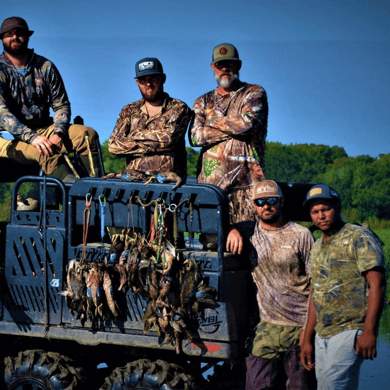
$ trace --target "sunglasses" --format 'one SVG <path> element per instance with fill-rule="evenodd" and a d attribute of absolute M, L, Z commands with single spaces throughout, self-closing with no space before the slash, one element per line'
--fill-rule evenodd
<path fill-rule="evenodd" d="M 238 61 L 228 61 L 224 60 L 226 61 L 221 61 L 214 64 L 214 65 L 218 70 L 222 70 L 224 68 L 232 69 L 236 67 Z"/>
<path fill-rule="evenodd" d="M 138 78 L 137 77 L 138 82 L 142 85 L 144 85 L 148 83 L 154 83 L 162 79 L 160 75 L 155 75 L 153 76 L 146 76 Z"/>
<path fill-rule="evenodd" d="M 279 201 L 279 198 L 275 197 L 269 197 L 271 198 L 263 199 L 258 199 L 254 200 L 255 204 L 259 207 L 262 207 L 267 204 L 267 205 L 272 206 L 276 205 Z"/>

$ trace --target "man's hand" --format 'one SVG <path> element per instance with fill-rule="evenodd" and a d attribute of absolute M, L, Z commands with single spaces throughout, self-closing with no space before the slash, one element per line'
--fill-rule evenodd
<path fill-rule="evenodd" d="M 56 150 L 54 151 L 60 152 L 62 148 L 63 144 L 63 142 L 62 138 L 55 134 L 53 134 L 50 138 L 49 140 L 51 141 Z"/>
<path fill-rule="evenodd" d="M 243 247 L 243 239 L 241 235 L 237 229 L 232 229 L 234 230 L 231 230 L 227 238 L 226 246 L 226 250 L 232 252 L 230 253 L 237 254 L 235 253 L 241 254 Z"/>
<path fill-rule="evenodd" d="M 32 141 L 31 145 L 32 145 L 37 148 L 39 152 L 41 155 L 52 156 L 54 152 L 53 149 L 53 142 L 45 136 L 43 135 L 39 135 Z M 58 136 L 55 137 L 59 138 Z"/>
<path fill-rule="evenodd" d="M 377 356 L 376 345 L 376 337 L 374 333 L 372 332 L 367 332 L 363 331 L 361 335 L 358 338 L 356 342 L 355 349 L 355 353 L 359 355 L 360 354 L 362 355 L 364 359 L 368 359 L 372 360 Z"/>
<path fill-rule="evenodd" d="M 308 341 L 303 341 L 303 343 L 301 347 L 300 359 L 303 366 L 306 370 L 310 371 L 315 367 L 314 360 L 314 349 L 312 343 Z"/>

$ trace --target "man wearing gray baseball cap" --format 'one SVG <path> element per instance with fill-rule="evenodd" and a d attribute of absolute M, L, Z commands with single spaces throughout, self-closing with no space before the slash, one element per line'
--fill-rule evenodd
<path fill-rule="evenodd" d="M 8 158 L 23 164 L 32 164 L 37 161 L 46 174 L 56 177 L 66 182 L 73 182 L 76 178 L 73 171 L 64 160 L 63 154 L 74 152 L 79 155 L 87 172 L 91 176 L 100 176 L 97 142 L 99 137 L 92 128 L 80 125 L 70 125 L 70 104 L 61 75 L 53 63 L 28 48 L 29 40 L 34 31 L 30 30 L 25 19 L 18 17 L 11 17 L 4 20 L 1 26 L 0 37 L 3 44 L 4 50 L 0 57 L 0 130 L 11 134 L 15 140 L 6 140 L 0 136 L 0 157 Z M 54 124 L 49 111 L 50 107 L 54 110 Z"/>
<path fill-rule="evenodd" d="M 152 57 L 146 57 L 136 62 L 135 73 L 136 82 L 143 98 L 127 105 L 121 111 L 108 143 L 109 151 L 113 154 L 126 157 L 126 170 L 137 174 L 157 172 L 165 173 L 173 172 L 181 178 L 180 184 L 186 181 L 187 169 L 185 142 L 184 138 L 191 115 L 191 111 L 185 103 L 177 99 L 171 98 L 164 90 L 164 85 L 166 78 L 161 62 L 156 58 Z"/>

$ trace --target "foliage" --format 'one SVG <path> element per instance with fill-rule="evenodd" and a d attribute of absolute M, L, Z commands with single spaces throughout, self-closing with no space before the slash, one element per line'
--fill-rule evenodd
<path fill-rule="evenodd" d="M 354 217 L 359 221 L 363 221 L 370 217 L 376 217 L 380 219 L 390 219 L 390 154 L 382 154 L 377 158 L 373 158 L 369 156 L 347 157 L 336 159 L 333 164 L 329 165 L 325 172 L 317 175 L 314 181 L 322 181 L 332 186 L 339 192 L 344 209 L 350 209 L 350 213 L 354 210 Z"/>
<path fill-rule="evenodd" d="M 386 267 L 387 279 L 386 299 L 389 304 L 390 302 L 390 274 L 389 276 L 390 268 L 390 229 L 376 229 L 374 230 L 373 230 L 377 235 L 384 243 L 383 249 L 384 253 Z"/>
<path fill-rule="evenodd" d="M 101 146 L 102 156 L 104 164 L 104 169 L 106 174 L 111 173 L 117 172 L 126 170 L 125 169 L 126 163 L 126 157 L 119 157 L 111 154 L 108 150 L 108 140 L 106 140 Z"/>
<path fill-rule="evenodd" d="M 196 177 L 197 169 L 197 165 L 200 154 L 200 152 L 190 147 L 186 147 L 187 155 L 187 176 L 192 177 Z"/>
<path fill-rule="evenodd" d="M 265 153 L 265 175 L 267 179 L 283 182 L 312 182 L 315 176 L 326 171 L 328 165 L 332 163 L 339 158 L 348 156 L 343 148 L 336 146 L 331 147 L 323 145 L 307 144 L 284 145 L 278 142 L 267 142 Z"/>

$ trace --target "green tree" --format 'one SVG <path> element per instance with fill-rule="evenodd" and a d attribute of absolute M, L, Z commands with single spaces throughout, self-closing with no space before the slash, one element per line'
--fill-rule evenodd
<path fill-rule="evenodd" d="M 108 140 L 106 140 L 101 146 L 102 156 L 104 165 L 105 173 L 112 173 L 120 171 L 124 171 L 126 166 L 126 158 L 124 157 L 119 157 L 112 154 L 108 151 Z"/>
<path fill-rule="evenodd" d="M 390 219 L 390 154 L 382 154 L 379 158 L 375 158 L 368 156 L 364 156 L 336 159 L 334 163 L 328 166 L 325 173 L 317 175 L 316 179 L 324 182 L 332 186 L 339 192 L 342 202 L 343 208 L 349 210 L 348 212 L 357 215 L 358 219 L 362 221 L 370 217 L 384 218 Z"/>
<path fill-rule="evenodd" d="M 192 177 L 196 177 L 197 169 L 197 165 L 200 154 L 200 152 L 190 147 L 186 147 L 187 155 L 187 176 Z"/>
<path fill-rule="evenodd" d="M 278 142 L 267 142 L 265 153 L 265 177 L 272 180 L 288 182 L 312 182 L 315 176 L 326 171 L 327 165 L 332 164 L 337 158 L 348 157 L 343 148 L 336 146 L 331 147 L 324 145 L 306 144 L 284 145 Z"/>

